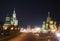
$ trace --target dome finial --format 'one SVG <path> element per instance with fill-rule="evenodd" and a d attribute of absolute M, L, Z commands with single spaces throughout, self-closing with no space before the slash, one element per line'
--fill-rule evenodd
<path fill-rule="evenodd" d="M 15 7 L 13 12 L 14 14 L 15 12 Z"/>
<path fill-rule="evenodd" d="M 50 12 L 48 10 L 48 17 L 50 17 Z"/>
<path fill-rule="evenodd" d="M 15 8 L 14 9 L 15 11 Z"/>

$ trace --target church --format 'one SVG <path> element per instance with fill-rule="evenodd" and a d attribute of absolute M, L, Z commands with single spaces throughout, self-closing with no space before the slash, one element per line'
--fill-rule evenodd
<path fill-rule="evenodd" d="M 56 25 L 56 21 L 53 21 L 50 16 L 50 12 L 48 12 L 48 16 L 46 21 L 43 21 L 42 28 L 42 32 L 45 33 L 49 32 L 49 31 L 53 33 L 57 30 Z"/>

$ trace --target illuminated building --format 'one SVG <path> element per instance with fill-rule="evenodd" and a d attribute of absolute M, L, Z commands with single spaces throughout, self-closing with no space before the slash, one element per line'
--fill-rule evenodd
<path fill-rule="evenodd" d="M 51 31 L 52 33 L 56 31 L 57 30 L 56 26 L 56 22 L 52 21 L 51 17 L 50 16 L 50 12 L 48 12 L 48 16 L 46 21 L 44 21 L 42 27 L 42 32 L 44 33 L 48 33 L 46 32 Z"/>
<path fill-rule="evenodd" d="M 29 24 L 27 27 L 27 31 L 30 32 L 31 32 L 31 28 Z"/>
<path fill-rule="evenodd" d="M 6 30 L 7 30 L 8 26 L 12 25 L 17 26 L 18 26 L 18 21 L 16 17 L 15 8 L 14 9 L 12 17 L 6 16 L 5 22 L 3 26 L 3 29 Z"/>
<path fill-rule="evenodd" d="M 41 28 L 37 26 L 33 27 L 35 28 L 30 28 L 30 25 L 28 25 L 27 28 L 23 29 L 25 28 L 21 28 L 20 32 L 29 33 L 29 32 L 37 34 L 39 34 L 41 30 Z"/>
<path fill-rule="evenodd" d="M 7 15 L 6 18 L 5 22 L 3 26 L 3 30 L 7 30 L 8 26 L 12 25 L 11 24 L 9 15 L 8 17 Z"/>
<path fill-rule="evenodd" d="M 14 33 L 16 33 L 20 31 L 20 27 L 18 26 L 18 22 L 15 11 L 15 7 L 11 18 L 11 15 L 10 17 L 8 16 L 6 16 L 5 22 L 2 29 L 3 29 L 3 34 L 4 34 L 8 33 L 7 34 L 11 33 L 9 34 Z"/>
<path fill-rule="evenodd" d="M 15 11 L 15 7 L 13 13 L 13 14 L 11 18 L 11 25 L 13 25 L 17 26 L 18 24 L 18 22 Z"/>
<path fill-rule="evenodd" d="M 46 30 L 48 30 L 46 26 L 45 22 L 44 20 L 42 27 L 42 32 L 45 33 L 49 31 Z"/>

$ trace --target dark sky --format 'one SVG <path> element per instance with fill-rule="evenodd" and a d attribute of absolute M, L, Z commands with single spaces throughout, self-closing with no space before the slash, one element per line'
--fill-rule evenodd
<path fill-rule="evenodd" d="M 19 25 L 23 26 L 30 25 L 39 25 L 40 26 L 45 19 L 46 21 L 47 14 L 49 10 L 51 12 L 51 16 L 53 20 L 55 20 L 59 22 L 60 20 L 60 2 L 58 1 L 52 0 L 54 1 L 50 0 L 0 0 L 0 17 L 4 22 L 5 20 L 5 16 L 8 15 L 12 15 L 13 10 L 15 7 L 16 10 L 17 18 L 19 21 Z"/>

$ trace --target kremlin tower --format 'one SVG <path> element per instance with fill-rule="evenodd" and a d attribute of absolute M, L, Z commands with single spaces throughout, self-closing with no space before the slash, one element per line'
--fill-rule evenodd
<path fill-rule="evenodd" d="M 15 7 L 12 15 L 12 17 L 8 16 L 6 16 L 5 22 L 3 26 L 3 29 L 6 30 L 7 30 L 7 28 L 11 25 L 18 26 L 18 22 L 15 11 Z"/>
<path fill-rule="evenodd" d="M 13 14 L 11 18 L 11 25 L 17 26 L 18 24 L 18 22 L 15 11 L 15 7 L 13 13 Z"/>

